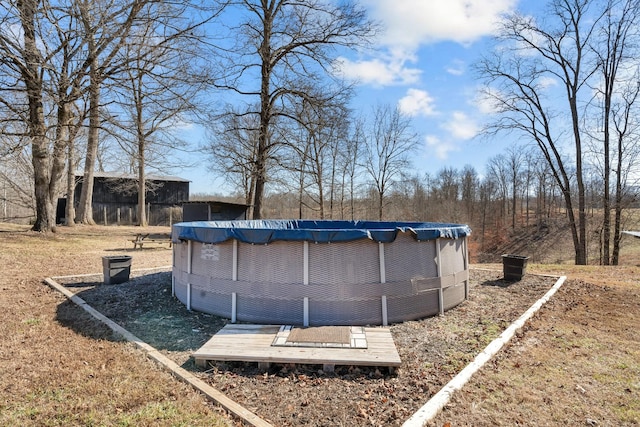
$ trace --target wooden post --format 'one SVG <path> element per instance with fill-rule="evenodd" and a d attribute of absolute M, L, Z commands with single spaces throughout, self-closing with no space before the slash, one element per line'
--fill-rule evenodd
<path fill-rule="evenodd" d="M 108 224 L 107 219 L 107 208 L 105 205 L 103 208 L 103 221 L 105 226 L 109 225 Z"/>
<path fill-rule="evenodd" d="M 120 224 L 121 222 L 121 211 L 119 206 L 117 209 L 117 225 L 122 225 Z"/>

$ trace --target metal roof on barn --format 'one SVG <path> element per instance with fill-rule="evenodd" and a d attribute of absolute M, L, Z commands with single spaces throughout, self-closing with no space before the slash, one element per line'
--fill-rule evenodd
<path fill-rule="evenodd" d="M 135 174 L 129 174 L 118 172 L 94 172 L 94 177 L 102 178 L 119 179 L 124 179 L 137 180 L 138 176 Z M 148 174 L 144 177 L 148 180 L 161 181 L 184 182 L 191 182 L 191 181 L 180 177 L 167 175 L 162 175 Z M 76 172 L 75 177 L 83 177 L 83 173 Z"/>

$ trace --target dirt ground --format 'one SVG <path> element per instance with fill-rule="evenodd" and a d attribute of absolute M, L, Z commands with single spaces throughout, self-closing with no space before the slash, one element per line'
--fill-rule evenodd
<path fill-rule="evenodd" d="M 0 368 L 13 374 L 0 376 L 0 425 L 219 425 L 233 423 L 201 397 L 160 370 L 130 346 L 123 343 L 41 282 L 46 276 L 100 272 L 100 257 L 124 252 L 133 256 L 134 269 L 165 266 L 171 263 L 171 250 L 162 247 L 133 251 L 127 240 L 136 229 L 91 227 L 62 231 L 46 237 L 18 229 L 0 229 L 0 261 L 4 267 L 0 283 L 0 306 L 8 320 L 0 324 Z M 227 322 L 223 319 L 186 311 L 184 306 L 170 297 L 170 275 L 160 272 L 137 273 L 129 284 L 104 286 L 99 275 L 65 283 L 96 308 L 266 420 L 281 426 L 376 425 L 400 425 L 509 324 L 550 288 L 556 279 L 528 275 L 519 283 L 503 283 L 500 271 L 473 270 L 470 299 L 442 316 L 392 326 L 392 333 L 404 364 L 393 375 L 384 369 L 337 367 L 334 374 L 323 373 L 320 366 L 274 366 L 266 373 L 249 363 L 215 363 L 206 371 L 197 370 L 188 355 Z M 570 276 L 562 288 L 511 343 L 464 387 L 430 426 L 499 425 L 638 425 L 640 421 L 640 335 L 638 266 L 619 267 L 533 266 L 528 269 Z"/>

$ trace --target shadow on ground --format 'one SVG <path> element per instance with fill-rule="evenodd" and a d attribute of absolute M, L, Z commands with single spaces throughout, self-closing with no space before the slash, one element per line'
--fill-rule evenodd
<path fill-rule="evenodd" d="M 171 272 L 161 272 L 132 277 L 130 281 L 114 285 L 106 285 L 92 277 L 76 280 L 58 281 L 98 311 L 135 335 L 143 341 L 159 350 L 178 352 L 192 352 L 200 347 L 227 323 L 227 319 L 193 311 L 188 311 L 183 304 L 171 295 Z M 83 335 L 96 339 L 106 339 L 120 341 L 120 337 L 114 335 L 108 327 L 95 319 L 71 301 L 67 300 L 57 307 L 57 320 L 63 325 Z"/>

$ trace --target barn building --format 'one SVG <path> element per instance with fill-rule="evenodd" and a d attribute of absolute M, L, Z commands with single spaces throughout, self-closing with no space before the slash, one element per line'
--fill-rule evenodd
<path fill-rule="evenodd" d="M 137 176 L 130 174 L 95 172 L 94 177 L 92 207 L 94 220 L 97 224 L 112 225 L 132 225 L 137 224 L 137 209 L 138 199 Z M 181 205 L 189 200 L 189 187 L 190 181 L 174 176 L 166 176 L 148 175 L 146 200 L 147 204 L 147 220 L 150 225 L 168 225 L 181 220 L 182 212 Z M 58 224 L 64 222 L 66 204 L 66 198 L 58 200 L 57 219 Z M 80 198 L 83 181 L 83 175 L 76 175 L 76 185 L 74 195 L 76 207 Z"/>

